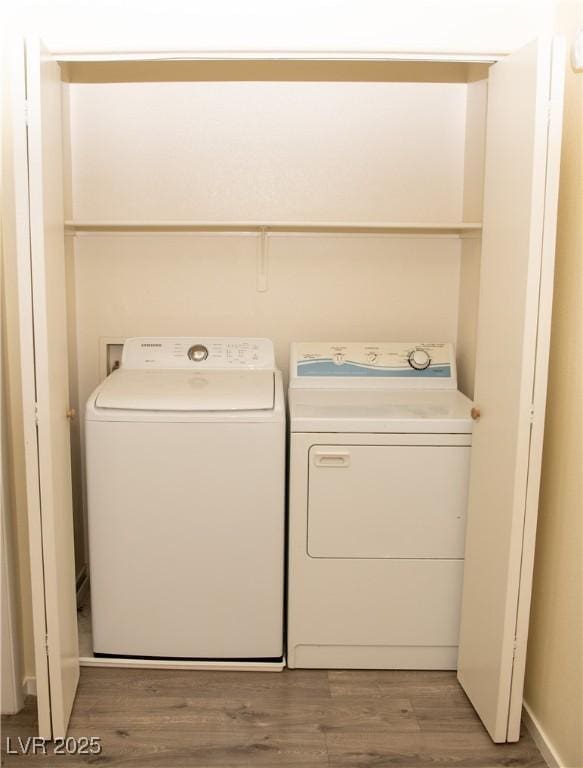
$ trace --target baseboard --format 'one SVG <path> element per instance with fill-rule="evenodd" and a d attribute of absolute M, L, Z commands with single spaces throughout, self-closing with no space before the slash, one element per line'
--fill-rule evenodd
<path fill-rule="evenodd" d="M 32 676 L 29 676 L 24 678 L 22 685 L 23 694 L 26 696 L 36 696 L 37 692 L 36 677 Z"/>
<path fill-rule="evenodd" d="M 523 702 L 522 720 L 526 728 L 530 734 L 549 768 L 564 768 L 564 764 L 554 746 L 538 720 L 526 702 Z"/>
<path fill-rule="evenodd" d="M 280 661 L 271 662 L 251 661 L 247 662 L 231 661 L 183 661 L 168 659 L 146 659 L 123 657 L 100 657 L 90 656 L 88 657 L 80 657 L 80 667 L 89 667 L 128 668 L 174 670 L 198 670 L 258 672 L 282 672 L 286 665 L 285 655 Z"/>
<path fill-rule="evenodd" d="M 89 579 L 87 566 L 84 565 L 77 576 L 76 583 L 76 591 L 77 609 L 81 608 L 86 602 L 89 590 Z"/>

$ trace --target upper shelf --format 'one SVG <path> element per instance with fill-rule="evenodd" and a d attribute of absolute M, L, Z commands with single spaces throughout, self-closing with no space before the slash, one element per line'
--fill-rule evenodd
<path fill-rule="evenodd" d="M 181 231 L 222 232 L 250 232 L 263 233 L 280 232 L 349 233 L 398 233 L 461 234 L 465 232 L 480 231 L 482 227 L 481 222 L 317 222 L 265 222 L 249 221 L 243 222 L 193 221 L 83 221 L 68 220 L 64 222 L 66 230 L 76 232 L 177 232 Z"/>

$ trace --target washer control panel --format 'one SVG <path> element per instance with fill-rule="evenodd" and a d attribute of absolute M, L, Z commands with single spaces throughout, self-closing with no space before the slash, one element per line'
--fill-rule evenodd
<path fill-rule="evenodd" d="M 124 344 L 121 367 L 135 369 L 177 369 L 202 370 L 265 369 L 273 370 L 275 366 L 273 343 L 269 339 L 257 338 L 219 337 L 138 337 L 128 339 Z"/>
<path fill-rule="evenodd" d="M 457 378 L 453 344 L 429 342 L 372 342 L 368 343 L 348 342 L 299 342 L 292 344 L 290 367 L 290 387 L 353 387 L 368 386 L 378 388 L 428 388 L 457 389 Z"/>

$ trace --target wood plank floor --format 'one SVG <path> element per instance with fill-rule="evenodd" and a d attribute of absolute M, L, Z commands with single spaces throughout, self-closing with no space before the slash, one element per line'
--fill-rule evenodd
<path fill-rule="evenodd" d="M 282 673 L 266 673 L 101 669 L 83 668 L 71 721 L 70 736 L 101 736 L 103 748 L 101 756 L 3 755 L 5 766 L 131 766 L 138 768 L 241 768 L 295 768 L 381 768 L 388 765 L 403 768 L 447 767 L 468 768 L 545 768 L 546 764 L 526 731 L 517 744 L 493 745 L 452 672 L 287 670 Z M 35 699 L 31 698 L 21 714 L 3 718 L 2 749 L 10 735 L 12 747 L 16 738 L 35 734 Z"/>

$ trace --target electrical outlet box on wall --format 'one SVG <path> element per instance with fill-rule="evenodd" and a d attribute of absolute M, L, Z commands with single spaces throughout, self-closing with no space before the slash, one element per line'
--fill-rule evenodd
<path fill-rule="evenodd" d="M 104 379 L 121 364 L 121 358 L 126 337 L 100 337 L 99 362 L 99 370 L 100 380 Z"/>

